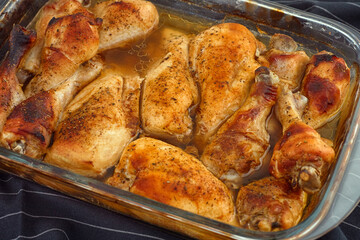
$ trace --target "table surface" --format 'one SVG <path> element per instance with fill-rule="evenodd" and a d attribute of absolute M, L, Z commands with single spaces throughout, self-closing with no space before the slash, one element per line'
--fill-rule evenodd
<path fill-rule="evenodd" d="M 74 239 L 78 240 L 87 239 L 189 239 L 183 236 L 107 210 L 73 198 L 34 183 L 0 171 L 0 239 Z M 313 1 L 291 0 L 276 0 L 276 2 L 333 19 L 360 29 L 360 1 Z M 346 239 L 351 240 L 360 239 L 360 205 L 358 205 L 350 215 L 336 228 L 320 239 Z"/>

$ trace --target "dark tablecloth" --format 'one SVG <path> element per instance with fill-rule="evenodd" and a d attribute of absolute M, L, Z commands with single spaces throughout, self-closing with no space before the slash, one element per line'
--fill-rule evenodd
<path fill-rule="evenodd" d="M 84 239 L 88 240 L 93 239 L 188 239 L 180 235 L 125 216 L 121 215 L 62 194 L 47 188 L 0 171 L 0 239 L 74 239 L 79 240 Z M 334 19 L 346 24 L 355 26 L 360 30 L 360 1 L 312 1 L 290 0 L 277 0 L 276 2 L 310 12 Z M 360 206 L 357 206 L 351 215 L 336 228 L 320 239 L 346 239 L 351 240 L 360 239 Z"/>

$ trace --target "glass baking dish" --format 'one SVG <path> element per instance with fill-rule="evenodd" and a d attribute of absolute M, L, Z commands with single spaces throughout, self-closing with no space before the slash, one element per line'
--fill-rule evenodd
<path fill-rule="evenodd" d="M 261 40 L 266 42 L 273 33 L 281 33 L 289 35 L 295 39 L 305 51 L 312 53 L 322 50 L 330 51 L 344 58 L 351 69 L 351 88 L 348 99 L 340 115 L 336 120 L 338 130 L 329 134 L 334 134 L 334 144 L 337 154 L 337 162 L 333 165 L 328 181 L 324 187 L 318 194 L 314 195 L 301 223 L 290 229 L 282 231 L 269 233 L 250 231 L 219 222 L 169 206 L 110 186 L 98 180 L 84 177 L 13 152 L 0 147 L 0 169 L 33 181 L 72 196 L 112 210 L 192 237 L 204 239 L 224 239 L 228 238 L 243 239 L 316 238 L 328 232 L 343 220 L 358 203 L 360 196 L 360 191 L 355 191 L 360 181 L 360 142 L 357 138 L 360 119 L 359 114 L 359 85 L 360 35 L 355 29 L 331 20 L 266 1 L 216 0 L 151 0 L 160 10 L 181 17 L 187 24 L 214 24 L 224 22 L 237 22 L 246 26 Z M 28 25 L 46 0 L 31 1 L 27 0 L 8 1 L 0 3 L 0 59 L 4 57 L 8 49 L 7 39 L 13 23 L 19 23 L 24 26 Z"/>

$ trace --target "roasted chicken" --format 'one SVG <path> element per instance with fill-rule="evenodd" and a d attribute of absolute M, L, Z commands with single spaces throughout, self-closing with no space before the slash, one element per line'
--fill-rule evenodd
<path fill-rule="evenodd" d="M 94 6 L 93 11 L 96 17 L 103 19 L 103 23 L 99 30 L 100 42 L 99 47 L 99 51 L 102 51 L 118 47 L 128 47 L 133 43 L 142 39 L 149 35 L 157 27 L 159 20 L 158 13 L 156 7 L 151 2 L 140 0 L 112 0 L 98 3 Z"/>
<path fill-rule="evenodd" d="M 229 223 L 233 223 L 234 219 L 234 204 L 230 192 L 224 184 L 209 172 L 201 162 L 191 155 L 187 154 L 181 149 L 156 139 L 144 137 L 137 140 L 129 144 L 122 155 L 113 175 L 107 181 L 108 184 L 160 202 L 210 218 Z"/>
<path fill-rule="evenodd" d="M 255 37 L 245 26 L 235 23 L 223 23 L 212 27 L 198 34 L 191 42 L 189 49 L 190 63 L 190 67 L 197 82 L 200 87 L 200 102 L 196 114 L 196 125 L 194 138 L 194 142 L 201 152 L 207 143 L 209 139 L 217 130 L 224 121 L 228 118 L 242 105 L 248 94 L 250 86 L 255 76 L 255 71 L 260 65 L 256 60 L 256 55 L 258 43 Z"/>
<path fill-rule="evenodd" d="M 10 47 L 9 51 L 6 57 L 0 66 L 0 131 L 2 130 L 5 123 L 7 117 L 15 106 L 20 102 L 25 99 L 25 97 L 16 75 L 17 69 L 24 55 L 33 45 L 35 41 L 36 37 L 35 33 L 27 30 L 18 25 L 14 25 L 14 26 L 10 34 L 10 40 L 9 38 Z"/>
<path fill-rule="evenodd" d="M 191 108 L 197 104 L 198 94 L 197 88 L 189 72 L 188 59 L 188 46 L 189 40 L 187 36 L 182 33 L 169 30 L 163 32 L 163 38 L 166 54 L 153 68 L 148 71 L 144 81 L 141 105 L 141 113 L 142 127 L 147 135 L 158 138 L 177 145 L 183 145 L 188 143 L 191 139 L 193 131 L 193 123 L 190 112 Z"/>
<path fill-rule="evenodd" d="M 277 74 L 280 80 L 283 84 L 287 84 L 291 90 L 295 90 L 299 88 L 300 84 L 305 72 L 306 66 L 310 59 L 304 51 L 296 51 L 298 46 L 296 42 L 290 37 L 286 35 L 280 34 L 276 34 L 271 37 L 269 45 L 270 49 L 265 55 L 269 63 L 270 70 Z"/>
<path fill-rule="evenodd" d="M 0 67 L 0 145 L 14 151 L 84 176 L 95 178 L 112 186 L 183 210 L 229 224 L 252 230 L 267 231 L 279 231 L 291 228 L 300 222 L 310 194 L 318 192 L 327 180 L 330 168 L 335 159 L 335 153 L 330 140 L 325 139 L 315 130 L 331 120 L 339 111 L 349 91 L 350 71 L 343 59 L 325 51 L 316 54 L 310 59 L 305 52 L 298 50 L 298 44 L 289 36 L 275 33 L 267 46 L 257 40 L 250 30 L 238 23 L 221 23 L 194 34 L 205 25 L 197 26 L 173 19 L 172 15 L 164 16 L 159 26 L 159 14 L 154 4 L 144 0 L 52 0 L 42 8 L 32 24 L 34 32 L 15 25 L 10 37 L 10 51 Z M 33 78 L 29 81 L 19 81 L 20 76 Z M 274 105 L 277 119 L 271 114 Z"/>
<path fill-rule="evenodd" d="M 329 168 L 335 157 L 334 149 L 329 144 L 329 140 L 324 139 L 316 131 L 301 120 L 301 109 L 306 103 L 303 98 L 293 94 L 285 85 L 279 97 L 276 112 L 278 117 L 283 127 L 283 135 L 275 145 L 269 168 L 270 173 L 277 178 L 285 178 L 289 180 L 293 186 L 299 186 L 308 193 L 313 193 L 320 190 L 328 175 Z"/>
<path fill-rule="evenodd" d="M 23 101 L 15 107 L 7 119 L 1 137 L 2 145 L 14 151 L 34 158 L 41 159 L 50 143 L 52 134 L 58 122 L 60 116 L 66 106 L 81 89 L 100 74 L 103 67 L 103 62 L 101 58 L 97 56 L 82 65 L 74 75 L 55 88 L 45 91 L 40 92 Z"/>
<path fill-rule="evenodd" d="M 316 129 L 322 126 L 333 118 L 338 113 L 344 102 L 349 90 L 350 80 L 350 71 L 345 62 L 344 59 L 338 57 L 329 52 L 323 51 L 314 55 L 313 55 L 306 70 L 306 74 L 303 80 L 301 88 L 301 93 L 309 99 L 308 105 L 305 109 L 302 117 L 304 122 L 310 126 Z"/>
<path fill-rule="evenodd" d="M 278 231 L 290 228 L 298 224 L 301 218 L 307 202 L 307 194 L 299 188 L 293 188 L 284 178 L 278 179 L 271 177 L 268 177 L 258 180 L 240 188 L 236 202 L 236 210 L 239 221 L 241 227 L 253 230 L 268 231 Z"/>
<path fill-rule="evenodd" d="M 250 93 L 242 107 L 238 110 L 222 125 L 209 144 L 205 148 L 201 160 L 204 164 L 212 173 L 223 181 L 231 188 L 237 189 L 243 184 L 242 177 L 247 176 L 258 168 L 262 164 L 262 159 L 270 146 L 269 142 L 270 138 L 266 128 L 266 121 L 277 98 L 277 84 L 279 80 L 277 76 L 264 67 L 260 67 L 256 71 L 255 83 L 251 87 Z"/>
<path fill-rule="evenodd" d="M 57 86 L 70 77 L 71 77 L 82 63 L 94 57 L 98 49 L 99 39 L 98 32 L 98 28 L 101 24 L 101 21 L 80 13 L 72 15 L 68 15 L 58 18 L 54 18 L 50 21 L 46 30 L 44 45 L 41 55 L 41 60 L 39 72 L 30 82 L 25 89 L 26 98 L 42 91 L 46 91 Z"/>
<path fill-rule="evenodd" d="M 71 102 L 66 108 L 59 124 L 54 134 L 53 144 L 45 157 L 45 162 L 47 162 L 82 175 L 94 177 L 100 177 L 104 175 L 107 169 L 116 164 L 125 146 L 136 136 L 139 126 L 138 109 L 141 78 L 129 80 L 126 84 L 119 73 L 112 69 L 108 69 L 103 72 L 101 76 L 83 89 Z"/>
<path fill-rule="evenodd" d="M 37 16 L 37 20 L 35 26 L 35 30 L 37 33 L 37 39 L 35 44 L 33 48 L 29 52 L 24 59 L 21 65 L 21 69 L 34 74 L 38 72 L 40 66 L 41 56 L 41 52 L 44 46 L 45 35 L 48 25 L 52 18 L 58 18 L 63 17 L 67 15 L 72 15 L 78 13 L 80 13 L 86 16 L 91 17 L 91 13 L 82 5 L 83 0 L 59 0 L 55 1 L 51 1 L 45 5 L 40 11 Z"/>

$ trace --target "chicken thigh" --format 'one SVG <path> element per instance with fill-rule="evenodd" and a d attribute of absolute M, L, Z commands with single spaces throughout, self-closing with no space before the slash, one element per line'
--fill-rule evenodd
<path fill-rule="evenodd" d="M 16 75 L 16 72 L 21 60 L 26 52 L 32 47 L 35 41 L 36 37 L 35 33 L 27 30 L 18 25 L 14 25 L 14 26 L 10 34 L 10 40 L 9 38 L 10 47 L 9 51 L 6 57 L 0 66 L 0 131 L 2 130 L 5 123 L 7 117 L 15 106 L 20 102 L 25 99 L 25 97 Z"/>
<path fill-rule="evenodd" d="M 227 184 L 231 188 L 237 189 L 243 184 L 242 180 L 243 176 L 248 175 L 259 167 L 262 159 L 269 148 L 270 144 L 269 142 L 270 138 L 269 134 L 266 129 L 266 121 L 277 98 L 277 84 L 279 80 L 277 76 L 264 67 L 260 67 L 256 71 L 255 83 L 251 87 L 250 93 L 243 106 L 238 110 L 222 125 L 214 136 L 211 142 L 206 146 L 202 155 L 201 160 L 208 169 L 216 176 Z"/>
<path fill-rule="evenodd" d="M 301 121 L 301 111 L 298 111 L 304 103 L 299 104 L 300 97 L 295 98 L 292 92 L 285 85 L 279 97 L 276 113 L 283 127 L 283 135 L 275 145 L 269 168 L 270 173 L 277 178 L 285 178 L 291 181 L 293 186 L 299 186 L 308 193 L 313 193 L 320 190 L 328 175 L 329 169 L 335 157 L 334 149 L 329 144 L 329 140 L 323 139 L 313 128 Z"/>
<path fill-rule="evenodd" d="M 239 220 L 240 226 L 251 230 L 270 231 L 278 231 L 290 228 L 298 224 L 301 219 L 305 207 L 307 202 L 307 194 L 299 188 L 293 188 L 284 178 L 278 179 L 271 177 L 267 177 L 262 179 L 258 180 L 240 188 L 236 202 L 236 209 Z"/>
<path fill-rule="evenodd" d="M 99 39 L 98 32 L 98 28 L 101 23 L 98 19 L 96 20 L 81 13 L 78 13 L 73 15 L 69 15 L 59 18 L 53 18 L 49 23 L 45 34 L 44 47 L 41 54 L 41 61 L 39 73 L 34 77 L 26 87 L 24 96 L 29 97 L 42 91 L 46 91 L 57 86 L 74 74 L 80 64 L 94 57 L 98 49 Z"/>
<path fill-rule="evenodd" d="M 103 62 L 101 58 L 97 56 L 80 67 L 73 76 L 68 79 L 56 88 L 40 92 L 23 101 L 15 107 L 7 119 L 1 137 L 1 141 L 3 146 L 14 151 L 37 159 L 41 159 L 50 143 L 51 137 L 62 112 L 66 106 L 72 99 L 79 90 L 99 75 L 103 67 Z"/>
<path fill-rule="evenodd" d="M 230 192 L 224 184 L 209 172 L 201 162 L 191 155 L 187 154 L 181 149 L 156 139 L 144 137 L 130 143 L 124 151 L 112 177 L 107 180 L 108 184 L 160 202 L 210 218 L 228 223 L 233 223 L 234 219 L 234 204 Z"/>
<path fill-rule="evenodd" d="M 331 53 L 324 51 L 320 52 L 320 53 L 313 55 L 306 70 L 306 74 L 303 80 L 301 88 L 301 93 L 309 99 L 308 105 L 305 109 L 302 117 L 304 122 L 315 129 L 319 128 L 332 119 L 340 110 L 349 91 L 350 79 L 350 71 L 343 59 L 336 56 Z"/>
<path fill-rule="evenodd" d="M 212 27 L 200 33 L 191 41 L 189 49 L 190 67 L 200 88 L 200 101 L 196 115 L 196 125 L 194 138 L 194 142 L 201 152 L 207 143 L 209 138 L 213 135 L 224 121 L 228 118 L 242 105 L 248 94 L 251 83 L 255 76 L 255 70 L 261 65 L 255 60 L 258 43 L 255 37 L 245 26 L 235 23 L 223 23 Z"/>
<path fill-rule="evenodd" d="M 58 0 L 56 1 L 51 1 L 44 6 L 37 15 L 38 19 L 35 25 L 35 30 L 37 33 L 37 38 L 36 42 L 34 46 L 25 57 L 21 65 L 21 69 L 31 73 L 36 74 L 40 66 L 41 52 L 44 45 L 45 33 L 49 23 L 52 18 L 58 18 L 63 17 L 67 15 L 72 15 L 78 13 L 82 13 L 83 15 L 91 17 L 91 13 L 82 5 L 82 0 Z"/>
<path fill-rule="evenodd" d="M 82 175 L 93 177 L 102 177 L 106 172 L 106 170 L 116 164 L 124 148 L 136 135 L 139 128 L 138 111 L 139 97 L 134 95 L 139 95 L 140 83 L 140 78 L 124 83 L 124 80 L 118 72 L 112 69 L 106 69 L 100 77 L 85 87 L 70 103 L 66 108 L 54 135 L 53 145 L 49 149 L 44 161 Z M 131 101 L 138 101 L 132 104 Z M 124 90 L 126 86 L 128 89 Z"/>
<path fill-rule="evenodd" d="M 149 35 L 157 27 L 159 20 L 158 13 L 156 7 L 151 2 L 140 0 L 111 0 L 98 3 L 94 6 L 93 11 L 96 17 L 103 19 L 103 23 L 99 30 L 100 43 L 99 46 L 99 51 L 102 51 L 118 47 L 127 47 L 131 44 L 142 39 Z"/>
<path fill-rule="evenodd" d="M 306 66 L 310 59 L 304 51 L 296 51 L 297 47 L 297 43 L 290 37 L 286 35 L 280 34 L 276 34 L 271 37 L 270 44 L 270 49 L 265 55 L 269 63 L 270 70 L 277 74 L 281 82 L 288 85 L 290 90 L 295 90 L 299 88 L 300 84 L 305 72 Z"/>
<path fill-rule="evenodd" d="M 182 33 L 169 30 L 163 32 L 164 44 L 167 53 L 158 64 L 148 71 L 144 81 L 141 108 L 141 113 L 142 127 L 147 135 L 158 138 L 177 145 L 187 144 L 191 139 L 193 131 L 193 122 L 190 113 L 190 109 L 197 103 L 198 91 L 196 86 L 190 74 L 188 63 L 188 46 L 189 40 L 187 36 Z"/>

